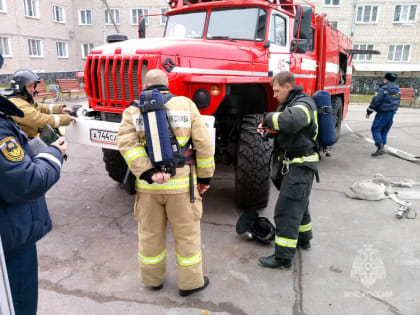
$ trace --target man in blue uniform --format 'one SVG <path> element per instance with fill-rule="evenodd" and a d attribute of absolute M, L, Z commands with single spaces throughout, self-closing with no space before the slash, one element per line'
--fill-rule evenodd
<path fill-rule="evenodd" d="M 372 157 L 380 156 L 386 153 L 384 147 L 387 141 L 387 135 L 393 123 L 393 118 L 400 105 L 401 93 L 398 86 L 394 83 L 398 77 L 397 73 L 387 72 L 384 77 L 384 83 L 379 85 L 375 92 L 375 95 L 372 100 L 370 105 L 367 109 L 366 119 L 376 110 L 376 114 L 371 129 L 372 135 L 377 148 L 376 152 L 372 153 Z"/>
<path fill-rule="evenodd" d="M 0 94 L 0 228 L 0 232 L 15 312 L 16 315 L 29 315 L 36 314 L 38 291 L 38 271 L 36 247 L 35 243 L 51 230 L 51 222 L 44 194 L 59 180 L 64 155 L 68 144 L 61 138 L 34 156 L 28 142 L 28 138 L 10 116 L 23 117 L 23 112 Z"/>

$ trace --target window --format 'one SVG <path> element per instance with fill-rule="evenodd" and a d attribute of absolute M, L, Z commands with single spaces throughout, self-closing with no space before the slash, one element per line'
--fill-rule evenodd
<path fill-rule="evenodd" d="M 59 58 L 68 58 L 68 46 L 67 42 L 59 41 L 61 42 L 56 42 L 57 56 Z"/>
<path fill-rule="evenodd" d="M 205 25 L 206 17 L 206 12 L 202 11 L 194 12 L 179 14 L 173 15 L 168 18 L 167 26 L 165 30 L 165 37 L 170 38 L 201 38 L 203 35 Z"/>
<path fill-rule="evenodd" d="M 313 52 L 315 47 L 315 32 L 314 28 L 311 27 L 309 37 L 308 50 L 306 51 L 310 52 Z"/>
<path fill-rule="evenodd" d="M 353 60 L 364 61 L 371 61 L 372 59 L 372 54 L 354 54 L 353 56 Z M 353 47 L 353 49 L 360 50 L 372 50 L 374 49 L 374 45 L 372 44 L 354 44 Z"/>
<path fill-rule="evenodd" d="M 115 24 L 119 25 L 120 23 L 120 10 L 118 9 L 110 9 L 110 11 L 106 10 L 105 11 L 105 24 L 108 25 L 113 25 L 113 23 L 112 19 L 113 17 Z M 112 16 L 112 18 L 111 19 L 111 14 Z"/>
<path fill-rule="evenodd" d="M 395 9 L 394 18 L 394 22 L 397 23 L 415 23 L 416 19 L 417 9 L 417 5 L 396 5 Z"/>
<path fill-rule="evenodd" d="M 160 11 L 162 15 L 161 16 L 160 24 L 162 25 L 166 25 L 167 17 L 165 15 L 167 14 L 168 10 L 168 8 L 161 8 Z"/>
<path fill-rule="evenodd" d="M 89 54 L 91 49 L 93 49 L 94 45 L 93 43 L 83 43 L 82 46 L 82 58 L 85 59 L 86 59 Z"/>
<path fill-rule="evenodd" d="M 148 11 L 148 9 L 131 9 L 131 24 L 134 25 L 138 25 L 139 17 L 143 15 L 147 15 L 149 14 Z M 146 25 L 149 25 L 149 17 L 147 16 L 145 18 Z"/>
<path fill-rule="evenodd" d="M 64 7 L 56 5 L 53 5 L 53 11 L 54 21 L 60 23 L 65 23 L 65 12 Z"/>
<path fill-rule="evenodd" d="M 388 57 L 388 61 L 390 61 L 401 62 L 401 61 L 405 62 L 409 60 L 409 58 L 411 46 L 410 44 L 403 44 L 401 45 L 391 45 L 389 46 Z"/>
<path fill-rule="evenodd" d="M 10 57 L 12 56 L 11 51 L 10 42 L 9 37 L 6 37 L 0 36 L 0 53 L 5 57 Z"/>
<path fill-rule="evenodd" d="M 273 15 L 272 21 L 271 24 L 271 28 L 270 41 L 278 45 L 286 46 L 286 19 L 278 15 Z"/>
<path fill-rule="evenodd" d="M 207 36 L 208 39 L 232 39 L 256 41 L 263 41 L 265 37 L 267 14 L 265 10 L 258 8 L 241 8 L 240 7 L 233 9 L 221 9 L 211 11 L 210 14 Z"/>
<path fill-rule="evenodd" d="M 357 8 L 356 22 L 359 23 L 377 23 L 378 10 L 378 6 L 376 5 L 358 5 Z"/>
<path fill-rule="evenodd" d="M 0 0 L 0 12 L 2 12 L 6 13 L 7 11 L 7 9 L 6 0 Z"/>
<path fill-rule="evenodd" d="M 340 0 L 324 0 L 324 6 L 340 6 Z"/>
<path fill-rule="evenodd" d="M 43 55 L 42 48 L 42 44 L 41 40 L 31 39 L 28 40 L 29 52 L 29 56 L 34 57 L 42 57 Z"/>
<path fill-rule="evenodd" d="M 38 0 L 24 0 L 24 4 L 25 16 L 30 17 L 39 18 L 39 11 L 38 4 Z"/>
<path fill-rule="evenodd" d="M 92 10 L 88 9 L 84 9 L 86 10 L 80 10 L 79 13 L 79 24 L 82 25 L 92 25 Z"/>
<path fill-rule="evenodd" d="M 330 20 L 329 22 L 337 29 L 338 29 L 338 25 L 339 21 L 337 20 Z"/>

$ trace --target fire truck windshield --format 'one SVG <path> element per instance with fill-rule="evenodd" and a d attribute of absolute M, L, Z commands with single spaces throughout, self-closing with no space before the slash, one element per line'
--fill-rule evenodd
<path fill-rule="evenodd" d="M 236 8 L 234 9 L 216 9 L 211 11 L 210 14 L 207 36 L 208 39 L 244 40 L 259 41 L 263 41 L 265 36 L 267 12 L 260 8 Z M 189 13 L 169 15 L 165 33 L 165 37 L 170 38 L 202 38 L 205 26 L 206 16 L 206 11 L 199 11 Z"/>
<path fill-rule="evenodd" d="M 213 10 L 210 14 L 207 36 L 208 39 L 218 39 L 222 38 L 229 39 L 263 41 L 265 36 L 266 14 L 265 10 L 258 8 L 238 8 L 234 9 L 229 9 Z"/>
<path fill-rule="evenodd" d="M 202 38 L 204 30 L 206 15 L 206 11 L 202 11 L 198 12 L 195 12 L 183 14 L 180 14 L 169 16 L 165 33 L 165 37 L 170 38 Z"/>

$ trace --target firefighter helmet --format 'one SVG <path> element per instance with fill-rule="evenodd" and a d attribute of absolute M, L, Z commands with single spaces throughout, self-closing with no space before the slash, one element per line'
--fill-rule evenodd
<path fill-rule="evenodd" d="M 15 72 L 12 78 L 10 83 L 11 87 L 17 95 L 18 94 L 27 94 L 26 90 L 25 85 L 31 83 L 35 83 L 35 88 L 37 84 L 41 82 L 41 80 L 38 75 L 33 72 L 33 71 L 25 69 L 23 69 L 16 72 Z"/>
<path fill-rule="evenodd" d="M 275 228 L 271 222 L 267 218 L 263 217 L 259 217 L 257 211 L 246 211 L 238 220 L 236 227 L 237 234 L 246 234 L 249 239 L 255 239 L 263 243 L 270 243 L 274 239 L 275 235 Z"/>
<path fill-rule="evenodd" d="M 275 228 L 273 225 L 267 218 L 263 217 L 259 217 L 254 221 L 252 229 L 253 231 L 252 233 L 254 238 L 261 242 L 266 243 L 270 243 L 273 239 L 274 241 L 275 233 Z"/>

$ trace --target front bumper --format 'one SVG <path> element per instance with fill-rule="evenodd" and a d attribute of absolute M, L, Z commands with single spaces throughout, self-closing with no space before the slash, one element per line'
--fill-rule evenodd
<path fill-rule="evenodd" d="M 66 127 L 65 136 L 69 143 L 74 143 L 95 146 L 110 149 L 118 150 L 116 142 L 116 137 L 119 130 L 120 123 L 106 121 L 98 119 L 100 115 L 95 115 L 96 112 L 88 108 L 87 104 L 80 107 L 77 111 L 77 122 Z M 200 115 L 209 132 L 213 145 L 213 151 L 215 144 L 215 138 L 216 134 L 214 126 L 215 119 L 214 116 Z"/>

